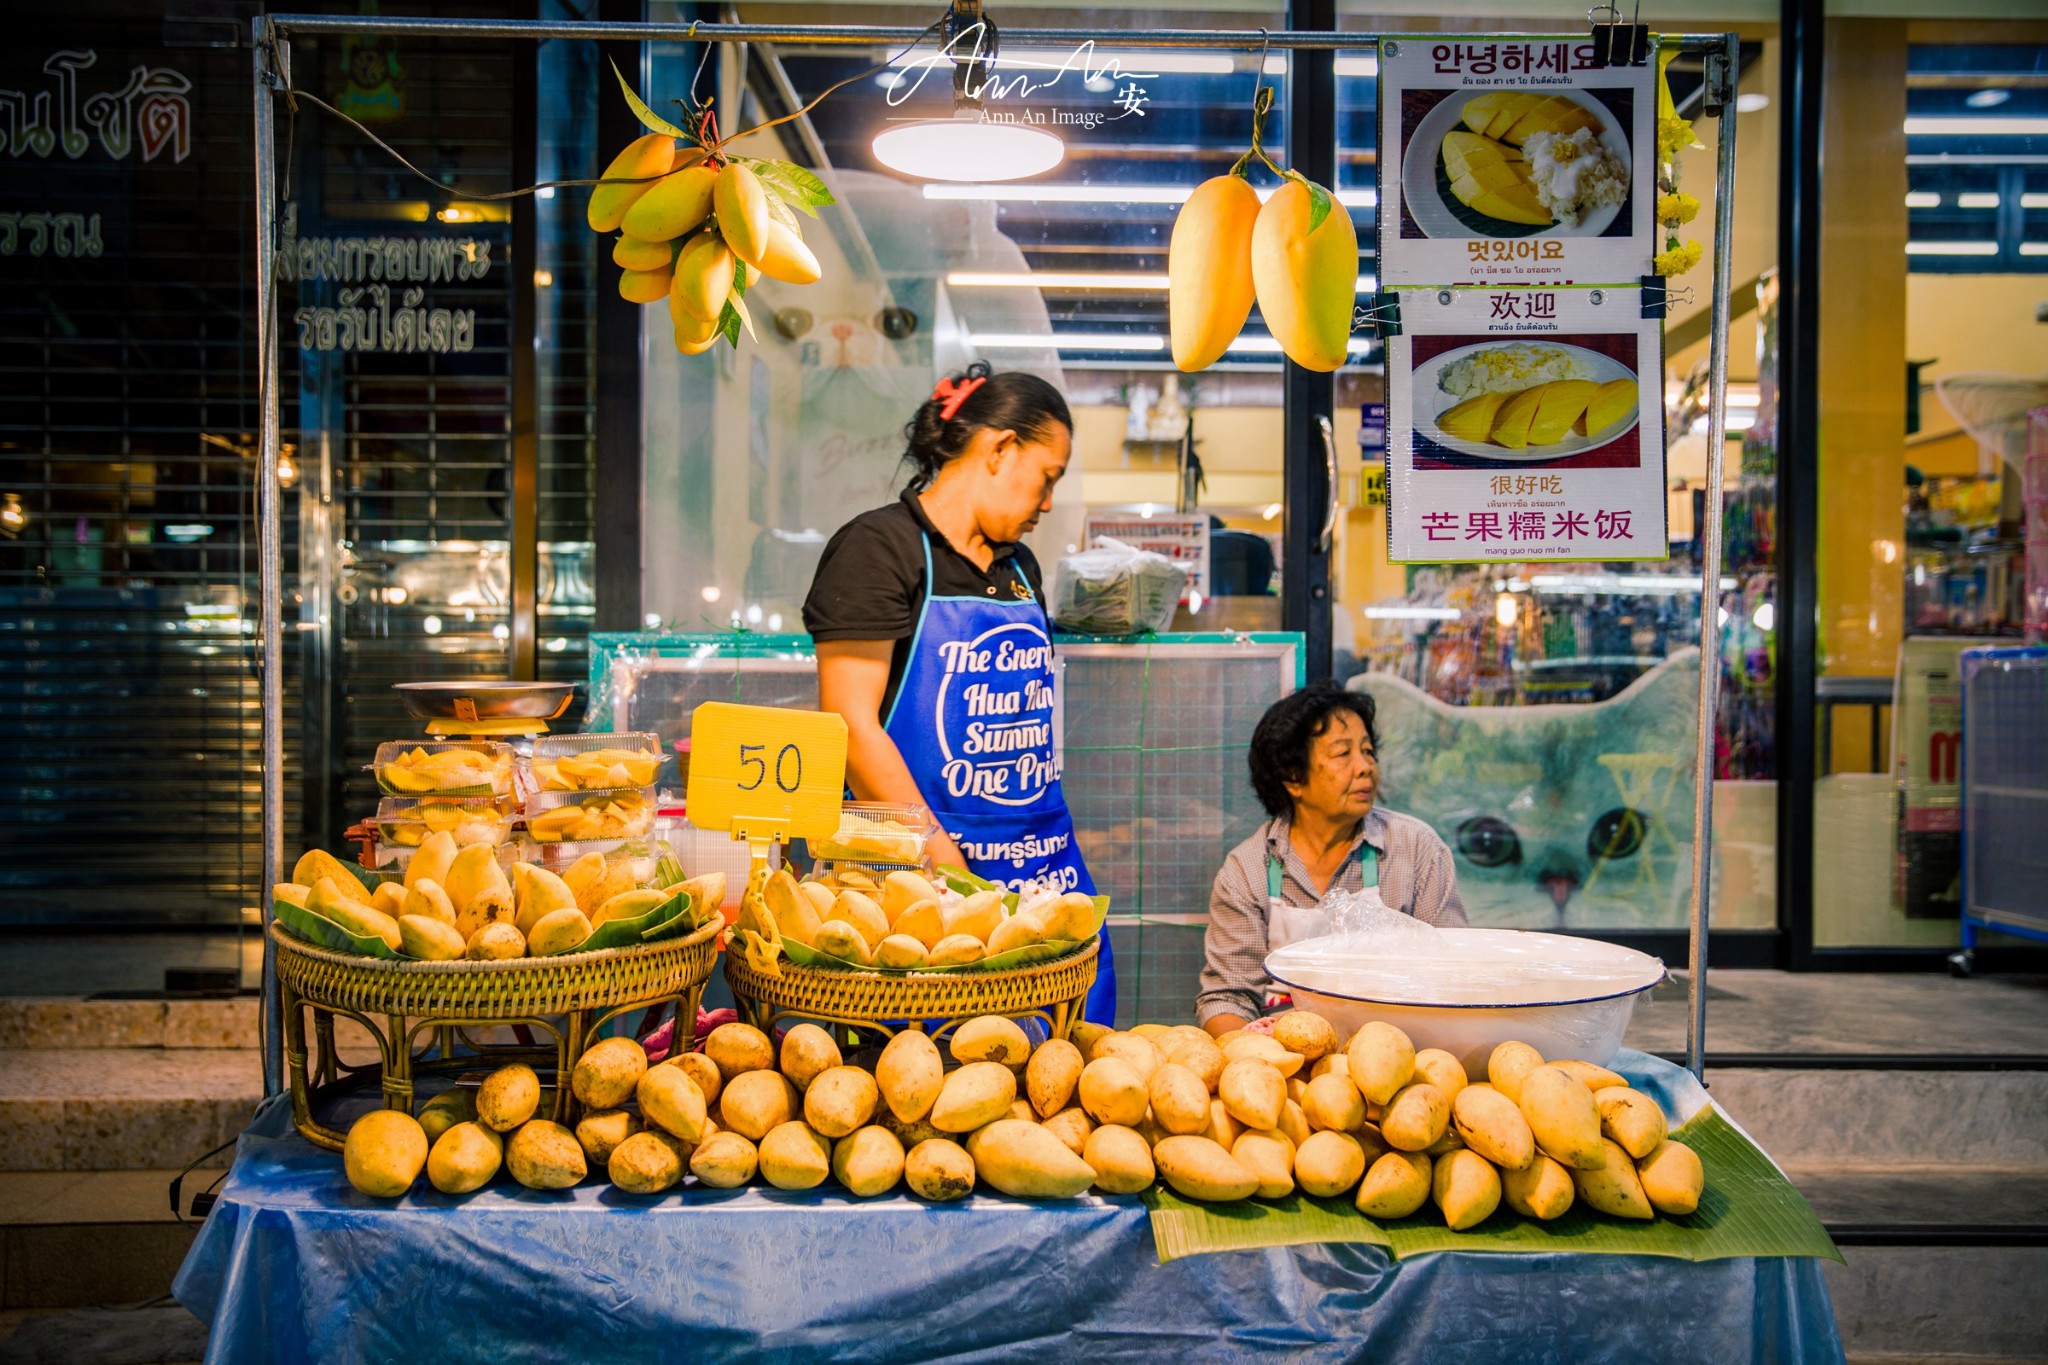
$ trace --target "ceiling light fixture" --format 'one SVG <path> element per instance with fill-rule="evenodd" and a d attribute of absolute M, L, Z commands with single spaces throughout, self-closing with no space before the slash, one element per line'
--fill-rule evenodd
<path fill-rule="evenodd" d="M 1941 207 L 1942 197 L 1938 192 L 1926 191 L 1910 191 L 1905 197 L 1905 205 L 1910 209 L 1932 209 Z"/>
<path fill-rule="evenodd" d="M 1952 117 L 1924 116 L 1905 119 L 1904 131 L 1909 136 L 1947 136 L 2010 137 L 2048 135 L 2048 117 Z"/>
<path fill-rule="evenodd" d="M 1738 95 L 1736 102 L 1737 113 L 1747 113 L 1760 112 L 1769 106 L 1771 97 L 1761 92 L 1745 92 Z"/>
<path fill-rule="evenodd" d="M 1045 183 L 1025 185 L 953 183 L 923 185 L 923 197 L 932 200 L 982 200 L 1004 202 L 1042 202 L 1178 205 L 1185 202 L 1196 186 Z M 1336 197 L 1345 207 L 1376 208 L 1377 194 L 1373 188 L 1340 189 Z M 1257 192 L 1262 200 L 1270 197 L 1274 189 L 1261 187 Z"/>
<path fill-rule="evenodd" d="M 884 167 L 918 179 L 945 181 L 1006 181 L 1041 174 L 1061 164 L 1065 145 L 1056 135 L 1030 124 L 993 121 L 980 98 L 972 75 L 977 64 L 992 67 L 998 51 L 997 27 L 983 17 L 981 0 L 955 0 L 941 26 L 941 52 L 953 59 L 953 110 L 950 118 L 895 121 L 872 139 L 872 154 Z M 953 50 L 963 43 L 968 49 L 964 59 Z"/>
<path fill-rule="evenodd" d="M 1909 241 L 1906 245 L 1906 254 L 1929 256 L 1994 256 L 1998 254 L 1998 243 L 1991 241 Z"/>
<path fill-rule="evenodd" d="M 1994 192 L 1968 192 L 1958 194 L 1956 201 L 1957 207 L 1965 209 L 1996 209 L 2000 202 L 2000 196 Z"/>
<path fill-rule="evenodd" d="M 2011 98 L 2011 91 L 2004 89 L 1993 88 L 1974 91 L 1964 99 L 1967 107 L 1979 109 L 1996 107 L 2005 103 Z"/>

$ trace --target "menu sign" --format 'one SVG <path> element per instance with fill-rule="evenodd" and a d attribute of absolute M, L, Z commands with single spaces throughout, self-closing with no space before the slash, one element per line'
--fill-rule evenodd
<path fill-rule="evenodd" d="M 1655 67 L 1594 67 L 1594 44 L 1586 39 L 1420 36 L 1382 42 L 1379 72 L 1384 147 L 1379 162 L 1379 273 L 1383 285 L 1512 284 L 1549 285 L 1633 281 L 1650 272 L 1654 248 Z"/>
<path fill-rule="evenodd" d="M 1460 289 L 1407 295 L 1402 334 L 1387 341 L 1389 556 L 1395 562 L 1651 560 L 1668 558 L 1665 450 L 1661 400 L 1661 323 L 1641 316 L 1640 288 Z"/>

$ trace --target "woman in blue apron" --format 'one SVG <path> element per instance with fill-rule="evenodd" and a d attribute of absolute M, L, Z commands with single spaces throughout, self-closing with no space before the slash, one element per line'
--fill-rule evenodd
<path fill-rule="evenodd" d="M 930 850 L 935 860 L 1015 888 L 1032 881 L 1094 893 L 1061 789 L 1056 745 L 1058 680 L 1039 565 L 1021 540 L 1046 512 L 1071 455 L 1072 417 L 1060 392 L 1040 377 L 977 365 L 941 382 L 905 429 L 911 483 L 897 503 L 856 516 L 828 543 L 803 610 L 817 649 L 821 705 L 844 716 L 849 727 L 848 784 L 857 799 L 926 804 L 942 829 Z M 1085 1017 L 1108 1025 L 1115 1017 L 1115 981 L 1106 928 Z"/>

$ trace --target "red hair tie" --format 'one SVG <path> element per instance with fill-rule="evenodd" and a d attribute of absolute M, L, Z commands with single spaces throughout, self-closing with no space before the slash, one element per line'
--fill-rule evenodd
<path fill-rule="evenodd" d="M 957 381 L 950 377 L 940 380 L 932 393 L 932 400 L 940 403 L 940 417 L 943 422 L 951 422 L 964 403 L 986 380 L 986 376 L 977 376 L 963 381 Z"/>

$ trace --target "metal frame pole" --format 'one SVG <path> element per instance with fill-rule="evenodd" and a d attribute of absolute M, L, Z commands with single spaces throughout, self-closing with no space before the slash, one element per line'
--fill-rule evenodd
<path fill-rule="evenodd" d="M 1717 119 L 1717 164 L 1710 337 L 1710 380 L 1706 490 L 1703 531 L 1700 665 L 1693 843 L 1693 871 L 1688 989 L 1687 1066 L 1704 1083 L 1705 1006 L 1712 865 L 1712 799 L 1720 668 L 1720 582 L 1723 555 L 1724 459 L 1735 155 L 1737 137 L 1734 84 L 1739 66 L 1737 39 L 1729 34 L 1720 51 L 1708 50 L 1705 64 L 1706 106 Z"/>
<path fill-rule="evenodd" d="M 264 969 L 262 1012 L 264 1087 L 267 1096 L 281 1092 L 284 1083 L 281 1005 L 271 937 L 270 888 L 283 880 L 283 780 L 282 571 L 279 466 L 279 357 L 276 306 L 276 203 L 273 87 L 289 87 L 289 49 L 260 16 L 252 21 L 253 51 L 257 317 L 256 321 L 259 404 L 259 441 L 256 467 L 259 599 L 257 627 L 260 668 L 262 882 L 260 892 Z"/>

